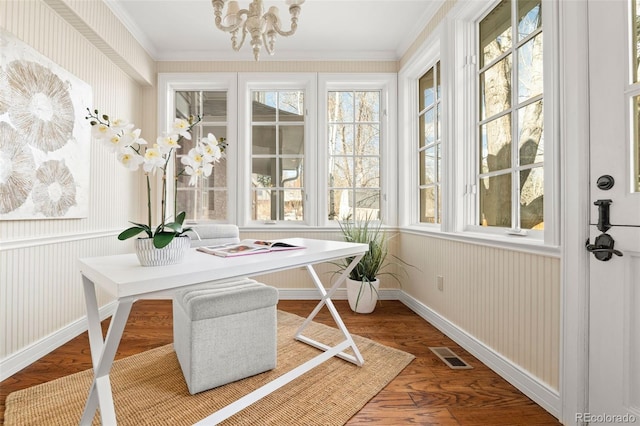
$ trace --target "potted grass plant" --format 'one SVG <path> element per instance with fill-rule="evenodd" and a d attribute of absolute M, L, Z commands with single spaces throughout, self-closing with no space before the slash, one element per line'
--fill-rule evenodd
<path fill-rule="evenodd" d="M 372 313 L 379 299 L 378 290 L 381 276 L 386 275 L 390 276 L 399 283 L 401 283 L 394 271 L 384 271 L 394 263 L 387 261 L 388 256 L 392 256 L 401 264 L 407 264 L 389 253 L 389 235 L 382 229 L 380 221 L 373 221 L 370 217 L 360 220 L 344 220 L 338 222 L 345 241 L 349 242 L 369 244 L 369 249 L 351 272 L 346 280 L 347 294 L 350 307 L 356 313 Z M 343 272 L 354 258 L 347 258 L 341 263 L 337 263 L 338 269 L 335 273 Z"/>

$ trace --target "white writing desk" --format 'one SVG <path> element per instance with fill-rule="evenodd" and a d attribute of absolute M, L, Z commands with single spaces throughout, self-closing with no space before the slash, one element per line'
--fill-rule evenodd
<path fill-rule="evenodd" d="M 303 249 L 227 258 L 217 257 L 191 249 L 181 264 L 156 267 L 141 267 L 135 254 L 83 258 L 78 261 L 83 280 L 88 322 L 88 329 L 94 376 L 80 424 L 90 425 L 99 405 L 103 425 L 116 425 L 116 419 L 109 374 L 121 337 L 133 303 L 138 299 L 157 298 L 171 298 L 173 290 L 211 281 L 226 280 L 303 267 L 307 269 L 322 299 L 296 332 L 294 338 L 322 350 L 317 356 L 200 421 L 198 425 L 217 424 L 329 359 L 336 356 L 360 366 L 365 362 L 331 300 L 332 296 L 368 249 L 368 245 L 342 242 L 307 239 L 288 239 L 293 244 L 307 247 Z M 302 332 L 313 319 L 323 306 L 327 307 L 338 327 L 344 335 L 345 341 L 331 347 L 303 336 Z M 314 264 L 352 257 L 352 262 L 327 292 L 313 268 Z M 117 305 L 104 341 L 102 335 L 95 287 L 101 287 L 117 298 Z M 343 352 L 351 347 L 354 356 Z"/>

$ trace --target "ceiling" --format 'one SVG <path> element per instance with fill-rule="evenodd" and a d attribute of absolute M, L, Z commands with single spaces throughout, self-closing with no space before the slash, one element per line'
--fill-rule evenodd
<path fill-rule="evenodd" d="M 263 49 L 259 61 L 280 60 L 398 60 L 417 37 L 444 0 L 306 0 L 302 7 L 296 34 L 290 37 L 277 37 L 274 56 L 269 56 Z M 149 54 L 157 61 L 226 60 L 253 61 L 252 49 L 248 43 L 237 53 L 231 49 L 230 33 L 225 33 L 215 27 L 213 10 L 210 0 L 105 0 L 107 4 Z M 272 6 L 278 6 L 284 29 L 288 30 L 290 25 L 288 8 L 284 0 L 264 0 L 265 10 Z M 246 8 L 251 0 L 239 0 L 240 8 Z"/>

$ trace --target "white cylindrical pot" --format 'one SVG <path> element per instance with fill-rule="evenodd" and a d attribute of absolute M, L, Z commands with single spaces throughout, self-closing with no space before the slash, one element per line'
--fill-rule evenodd
<path fill-rule="evenodd" d="M 363 282 L 350 279 L 346 279 L 347 295 L 350 307 L 354 312 L 366 314 L 373 312 L 378 300 L 379 278 L 371 282 Z"/>
<path fill-rule="evenodd" d="M 139 238 L 134 241 L 136 254 L 142 266 L 158 266 L 174 264 L 182 262 L 187 251 L 190 247 L 191 241 L 188 236 L 175 237 L 167 246 L 159 249 L 154 246 L 152 238 Z"/>

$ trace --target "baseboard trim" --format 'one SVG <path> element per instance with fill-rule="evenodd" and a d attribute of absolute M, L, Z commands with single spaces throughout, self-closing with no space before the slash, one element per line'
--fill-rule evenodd
<path fill-rule="evenodd" d="M 3 381 L 51 352 L 87 330 L 87 325 L 86 315 L 55 332 L 0 361 L 0 381 Z M 114 314 L 117 302 L 113 301 L 102 307 L 99 311 L 101 320 Z"/>
<path fill-rule="evenodd" d="M 561 408 L 561 400 L 559 392 L 552 389 L 510 361 L 494 351 L 481 342 L 405 292 L 400 292 L 399 300 L 413 311 L 442 332 L 502 377 L 535 402 L 557 418 L 560 418 Z"/>

